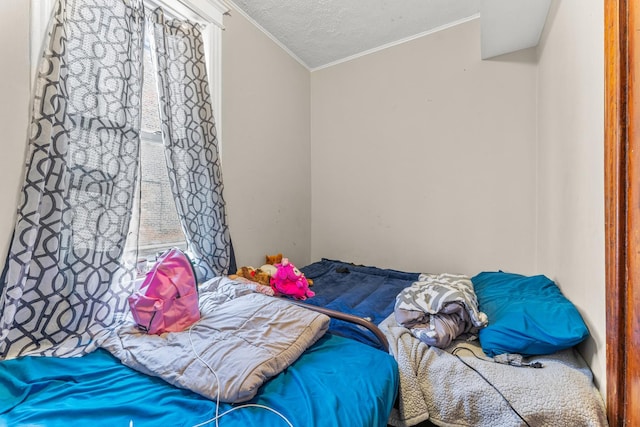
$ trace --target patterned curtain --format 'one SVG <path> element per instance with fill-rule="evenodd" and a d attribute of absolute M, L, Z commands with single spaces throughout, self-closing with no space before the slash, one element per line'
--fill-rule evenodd
<path fill-rule="evenodd" d="M 144 11 L 140 0 L 57 0 L 39 66 L 34 93 L 25 178 L 14 234 L 0 285 L 0 357 L 11 358 L 26 354 L 73 355 L 91 351 L 93 337 L 116 319 L 117 315 L 128 309 L 126 299 L 132 290 L 132 263 L 127 266 L 125 249 L 136 185 L 138 164 Z"/>
<path fill-rule="evenodd" d="M 222 194 L 223 188 L 217 141 L 206 70 L 202 35 L 198 24 L 182 21 L 165 19 L 162 9 L 156 9 L 150 18 L 152 22 L 155 59 L 158 73 L 158 91 L 160 100 L 163 140 L 171 185 L 178 213 L 194 263 L 199 270 L 199 280 L 205 280 L 216 275 L 227 274 L 230 263 L 230 238 L 226 222 L 225 205 Z"/>

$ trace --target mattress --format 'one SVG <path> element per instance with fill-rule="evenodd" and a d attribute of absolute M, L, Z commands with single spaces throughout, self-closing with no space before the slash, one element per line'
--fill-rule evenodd
<path fill-rule="evenodd" d="M 393 312 L 396 297 L 402 290 L 418 280 L 419 273 L 406 272 L 369 266 L 365 266 L 336 260 L 322 259 L 299 269 L 314 282 L 312 289 L 316 295 L 306 300 L 305 303 L 327 308 L 361 317 L 373 323 L 378 325 Z M 351 338 L 379 349 L 383 348 L 373 333 L 362 326 L 336 319 L 331 319 L 329 330 L 335 334 Z"/>

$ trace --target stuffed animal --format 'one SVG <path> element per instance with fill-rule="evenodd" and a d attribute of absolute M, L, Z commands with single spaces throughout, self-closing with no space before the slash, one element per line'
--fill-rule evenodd
<path fill-rule="evenodd" d="M 243 266 L 238 269 L 235 275 L 230 275 L 231 280 L 239 277 L 267 286 L 271 287 L 271 278 L 276 274 L 277 270 L 276 265 L 281 263 L 283 259 L 283 255 L 279 253 L 275 255 L 265 255 L 265 261 L 266 263 L 257 269 L 251 266 Z M 313 282 L 311 279 L 307 279 L 308 286 L 312 286 Z M 295 274 L 302 274 L 299 270 L 295 269 L 297 273 Z"/>
<path fill-rule="evenodd" d="M 276 269 L 276 273 L 271 278 L 271 286 L 277 294 L 290 296 L 296 299 L 304 300 L 315 295 L 315 293 L 309 289 L 309 285 L 306 278 L 287 258 L 283 258 L 281 262 L 275 265 Z"/>
<path fill-rule="evenodd" d="M 282 254 L 278 254 L 276 255 L 266 255 L 265 258 L 266 263 L 257 269 L 251 266 L 243 266 L 238 269 L 235 275 L 229 276 L 233 279 L 239 276 L 258 283 L 268 286 L 270 286 L 270 278 L 276 271 L 274 264 L 280 263 L 282 259 Z"/>
<path fill-rule="evenodd" d="M 233 275 L 229 275 L 229 278 L 238 282 L 239 283 L 243 283 L 251 287 L 255 291 L 270 296 L 274 296 L 275 292 L 270 285 L 270 276 L 265 273 L 248 266 L 244 266 L 237 270 L 237 274 Z"/>
<path fill-rule="evenodd" d="M 243 266 L 238 269 L 235 276 L 231 274 L 230 278 L 242 277 L 249 280 L 263 285 L 270 286 L 270 281 L 271 275 L 264 271 L 260 269 L 256 269 L 250 266 Z"/>
<path fill-rule="evenodd" d="M 283 254 L 279 253 L 275 255 L 265 255 L 265 264 L 260 267 L 260 271 L 261 270 L 267 273 L 272 276 L 276 273 L 276 269 L 275 265 L 281 263 L 283 259 Z M 312 286 L 313 282 L 311 279 L 307 278 L 308 286 Z"/>
<path fill-rule="evenodd" d="M 279 253 L 275 255 L 266 255 L 265 258 L 265 264 L 270 265 L 274 265 L 282 262 L 283 256 L 281 253 Z"/>
<path fill-rule="evenodd" d="M 276 273 L 276 269 L 275 264 L 281 263 L 283 256 L 281 253 L 274 255 L 265 255 L 265 264 L 260 267 L 260 271 L 261 270 L 265 272 L 271 277 Z"/>

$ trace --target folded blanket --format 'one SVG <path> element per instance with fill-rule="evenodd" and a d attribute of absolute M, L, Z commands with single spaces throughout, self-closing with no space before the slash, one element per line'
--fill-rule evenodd
<path fill-rule="evenodd" d="M 472 334 L 477 333 L 478 329 L 487 325 L 488 321 L 486 314 L 479 311 L 476 296 L 470 278 L 464 275 L 446 274 L 421 274 L 418 281 L 401 291 L 397 297 L 394 310 L 395 318 L 398 324 L 410 329 L 415 336 L 426 344 L 442 348 L 447 347 L 454 339 L 463 334 L 468 333 Z"/>
<path fill-rule="evenodd" d="M 397 324 L 392 315 L 379 325 L 389 340 L 390 351 L 397 360 L 400 374 L 399 405 L 392 411 L 389 424 L 398 427 L 415 425 L 427 419 L 436 425 L 449 427 L 462 426 L 488 427 L 525 425 L 522 418 L 531 426 L 544 427 L 566 426 L 599 427 L 608 425 L 604 403 L 592 380 L 592 375 L 586 363 L 573 348 L 551 355 L 525 358 L 525 363 L 540 362 L 545 367 L 538 369 L 506 365 L 479 359 L 475 355 L 486 357 L 477 342 L 457 342 L 445 350 L 425 345 L 411 334 L 409 330 Z M 455 352 L 462 360 L 450 353 Z"/>
<path fill-rule="evenodd" d="M 296 360 L 303 352 L 326 332 L 330 321 L 327 316 L 296 306 L 284 300 L 253 292 L 247 283 L 235 282 L 225 277 L 217 277 L 200 286 L 200 301 L 201 320 L 194 324 L 191 330 L 154 335 L 145 334 L 137 329 L 131 318 L 108 334 L 99 338 L 99 344 L 128 366 L 148 375 L 159 377 L 178 387 L 188 389 L 209 398 L 231 403 L 252 399 L 260 386 L 268 379 L 278 374 Z"/>

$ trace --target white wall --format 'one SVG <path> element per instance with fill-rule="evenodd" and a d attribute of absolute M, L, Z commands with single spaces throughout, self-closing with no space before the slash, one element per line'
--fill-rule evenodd
<path fill-rule="evenodd" d="M 476 274 L 480 271 L 502 269 L 526 274 L 534 269 L 535 237 L 535 151 L 536 77 L 535 50 L 531 49 L 483 62 L 480 53 L 480 25 L 478 19 L 351 61 L 312 73 L 312 237 L 311 256 L 313 260 L 325 257 L 414 271 Z"/>
<path fill-rule="evenodd" d="M 251 265 L 258 267 L 263 264 L 265 254 L 284 253 L 299 267 L 310 262 L 310 119 L 309 115 L 310 97 L 310 76 L 308 71 L 236 11 L 225 17 L 225 29 L 223 33 L 222 96 L 222 148 L 225 191 L 231 235 L 239 265 Z"/>
<path fill-rule="evenodd" d="M 576 304 L 589 327 L 591 335 L 581 350 L 593 370 L 601 392 L 605 394 L 606 354 L 604 220 L 604 17 L 603 2 L 599 0 L 555 0 L 539 48 L 538 89 L 538 140 L 538 269 L 556 281 L 566 296 Z"/>
<path fill-rule="evenodd" d="M 0 73 L 0 120 L 2 155 L 0 159 L 0 196 L 3 200 L 0 204 L 0 260 L 0 265 L 4 264 L 16 218 L 18 196 L 24 167 L 26 148 L 30 91 L 29 32 L 29 2 L 24 0 L 1 0 L 0 5 L 0 56 L 1 60 Z"/>

